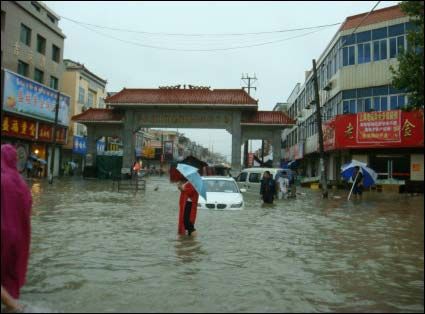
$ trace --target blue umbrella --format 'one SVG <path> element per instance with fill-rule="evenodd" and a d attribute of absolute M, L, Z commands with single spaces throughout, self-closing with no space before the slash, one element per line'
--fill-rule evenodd
<path fill-rule="evenodd" d="M 375 184 L 378 176 L 376 172 L 367 166 L 367 164 L 356 160 L 352 160 L 350 163 L 344 164 L 341 168 L 341 175 L 344 179 L 348 181 L 353 175 L 356 167 L 358 166 L 360 169 L 360 171 L 363 175 L 363 186 L 367 188 Z M 354 186 L 355 178 L 349 195 L 348 198 L 349 199 Z"/>
<path fill-rule="evenodd" d="M 47 161 L 39 158 L 37 158 L 37 161 L 41 163 L 42 164 L 47 164 Z"/>
<path fill-rule="evenodd" d="M 199 175 L 198 170 L 198 169 L 189 165 L 180 163 L 177 166 L 177 170 L 185 177 L 188 179 L 188 180 L 199 194 L 201 196 L 205 199 L 207 199 L 207 195 L 205 186 L 201 176 Z"/>
<path fill-rule="evenodd" d="M 287 165 L 289 169 L 293 169 L 297 167 L 298 167 L 298 162 L 297 160 L 293 160 L 291 161 L 287 164 Z"/>

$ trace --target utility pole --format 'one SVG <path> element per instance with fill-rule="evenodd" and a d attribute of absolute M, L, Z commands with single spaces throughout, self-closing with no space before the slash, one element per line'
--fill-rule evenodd
<path fill-rule="evenodd" d="M 243 73 L 241 78 L 247 86 L 243 86 L 244 91 L 246 88 L 249 96 L 250 94 L 250 90 L 252 89 L 256 90 L 256 87 L 251 86 L 251 81 L 254 82 L 257 80 L 256 76 L 254 73 L 254 77 L 249 77 L 246 73 L 244 77 Z M 244 167 L 247 168 L 248 166 L 248 148 L 249 140 L 246 140 L 244 144 Z"/>
<path fill-rule="evenodd" d="M 51 184 L 53 183 L 53 176 L 55 159 L 56 141 L 56 137 L 58 120 L 58 116 L 60 100 L 60 93 L 58 89 L 57 94 L 58 92 L 57 97 L 55 109 L 55 117 L 53 129 L 53 136 L 52 153 L 50 167 L 50 172 L 48 180 L 48 183 Z"/>
<path fill-rule="evenodd" d="M 315 95 L 316 113 L 316 117 L 318 129 L 319 148 L 320 156 L 320 169 L 322 189 L 322 194 L 323 198 L 328 198 L 327 180 L 327 176 L 325 166 L 324 155 L 323 132 L 322 127 L 321 110 L 320 106 L 319 89 L 318 84 L 316 64 L 316 60 L 313 58 L 313 73 L 314 87 Z"/>

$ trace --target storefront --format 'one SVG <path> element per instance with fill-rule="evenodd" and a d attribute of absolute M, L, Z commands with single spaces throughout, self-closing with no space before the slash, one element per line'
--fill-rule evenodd
<path fill-rule="evenodd" d="M 381 112 L 364 112 L 356 114 L 338 116 L 324 124 L 324 147 L 330 160 L 335 159 L 335 165 L 347 162 L 353 158 L 366 163 L 378 173 L 378 179 L 384 182 L 408 181 L 422 176 L 412 173 L 421 168 L 423 182 L 423 167 L 420 162 L 414 162 L 418 156 L 423 158 L 424 137 L 423 130 L 423 110 L 407 112 L 399 110 Z M 412 167 L 413 162 L 416 166 Z"/>
<path fill-rule="evenodd" d="M 2 143 L 9 143 L 15 145 L 18 150 L 18 166 L 20 171 L 24 172 L 24 165 L 29 157 L 33 158 L 38 171 L 34 172 L 37 176 L 46 177 L 50 171 L 53 142 L 53 132 L 54 126 L 56 104 L 59 100 L 58 125 L 56 129 L 56 145 L 54 168 L 53 173 L 56 177 L 59 173 L 59 164 L 61 152 L 61 146 L 67 142 L 67 128 L 69 121 L 68 117 L 70 98 L 62 94 L 58 95 L 57 91 L 7 70 L 4 70 L 4 79 L 2 107 L 2 122 L 1 138 Z"/>

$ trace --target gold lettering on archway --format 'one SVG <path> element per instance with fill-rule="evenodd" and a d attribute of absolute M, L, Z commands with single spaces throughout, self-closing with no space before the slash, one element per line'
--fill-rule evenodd
<path fill-rule="evenodd" d="M 161 114 L 147 113 L 149 114 L 143 114 L 140 118 L 140 122 L 146 124 L 173 124 L 171 123 L 180 124 L 191 124 L 199 123 L 203 124 L 218 123 L 223 123 L 227 124 L 230 123 L 230 119 L 227 115 L 209 114 L 198 115 L 192 114 L 184 114 L 180 113 L 174 114 L 167 113 Z"/>

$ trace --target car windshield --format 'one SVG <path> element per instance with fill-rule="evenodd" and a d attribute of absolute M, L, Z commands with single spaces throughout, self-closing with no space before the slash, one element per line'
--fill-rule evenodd
<path fill-rule="evenodd" d="M 233 181 L 221 180 L 205 180 L 204 182 L 206 186 L 206 191 L 209 192 L 216 192 L 235 193 L 239 193 L 238 189 L 236 185 Z"/>

